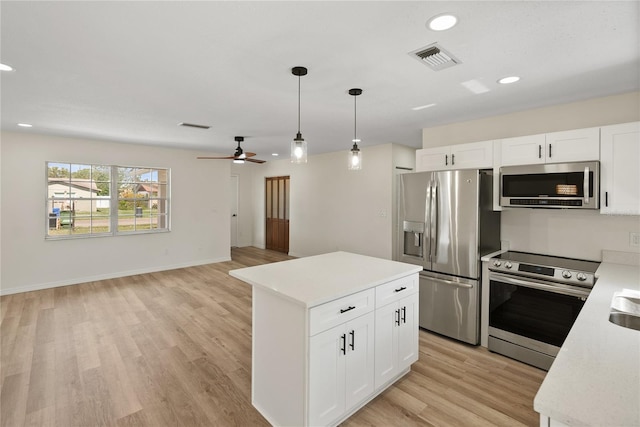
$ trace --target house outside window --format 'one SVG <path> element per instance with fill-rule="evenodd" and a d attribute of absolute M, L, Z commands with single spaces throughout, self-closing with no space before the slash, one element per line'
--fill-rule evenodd
<path fill-rule="evenodd" d="M 170 170 L 165 168 L 131 167 L 53 162 L 47 162 L 46 239 L 52 239 L 142 233 L 169 231 L 169 182 Z"/>

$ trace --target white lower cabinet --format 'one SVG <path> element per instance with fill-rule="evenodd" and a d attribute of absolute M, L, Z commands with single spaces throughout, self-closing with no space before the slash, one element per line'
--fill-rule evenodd
<path fill-rule="evenodd" d="M 407 372 L 418 357 L 418 273 L 381 283 L 349 295 L 333 299 L 325 303 L 308 307 L 270 291 L 257 287 L 253 287 L 253 306 L 252 403 L 272 425 L 319 426 L 333 426 L 343 421 Z"/>
<path fill-rule="evenodd" d="M 309 399 L 309 425 L 328 425 L 342 416 L 346 411 L 365 399 L 374 392 L 374 312 L 370 313 L 311 337 L 310 344 Z"/>
<path fill-rule="evenodd" d="M 376 310 L 375 361 L 375 385 L 376 389 L 385 385 L 413 363 L 418 360 L 418 336 L 415 332 L 418 328 L 418 293 L 414 293 L 396 302 L 387 305 Z"/>

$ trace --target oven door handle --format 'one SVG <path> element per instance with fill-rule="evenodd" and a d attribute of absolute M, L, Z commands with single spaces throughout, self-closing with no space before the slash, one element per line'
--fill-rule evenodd
<path fill-rule="evenodd" d="M 517 286 L 521 286 L 539 290 L 548 291 L 554 293 L 584 298 L 589 297 L 590 290 L 584 289 L 569 288 L 561 284 L 550 284 L 547 282 L 529 278 L 525 279 L 521 279 L 495 272 L 490 272 L 489 277 L 490 281 L 495 280 L 500 282 Z"/>

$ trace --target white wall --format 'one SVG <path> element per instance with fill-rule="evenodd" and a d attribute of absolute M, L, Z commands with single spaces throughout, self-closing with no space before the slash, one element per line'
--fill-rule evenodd
<path fill-rule="evenodd" d="M 455 123 L 423 129 L 423 148 L 454 144 L 497 139 L 558 131 L 592 127 L 636 121 L 640 119 L 640 91 L 623 94 L 591 99 L 583 101 L 517 112 L 475 120 Z"/>
<path fill-rule="evenodd" d="M 546 254 L 600 261 L 602 249 L 629 252 L 640 252 L 640 248 L 629 246 L 629 232 L 640 232 L 640 216 L 609 216 L 587 211 L 540 209 L 513 209 L 502 211 L 501 228 L 502 239 L 508 241 L 512 250 Z M 435 146 L 504 138 L 510 137 L 636 121 L 640 119 L 640 91 L 573 103 L 541 108 L 476 120 L 423 129 L 423 148 Z"/>
<path fill-rule="evenodd" d="M 640 248 L 629 246 L 629 232 L 640 232 L 640 216 L 623 216 L 601 215 L 597 212 L 568 210 L 534 209 L 502 210 L 501 219 L 501 229 L 502 239 L 510 241 L 510 249 L 514 250 L 598 261 L 602 260 L 601 250 L 608 250 L 640 253 Z"/>
<path fill-rule="evenodd" d="M 65 138 L 24 133 L 3 132 L 1 150 L 1 203 L 0 210 L 1 254 L 0 293 L 6 294 L 140 273 L 222 261 L 230 259 L 229 183 L 230 169 L 228 162 L 195 160 L 198 153 L 191 151 L 81 139 Z M 163 167 L 171 168 L 171 232 L 150 234 L 116 236 L 67 240 L 45 240 L 45 200 L 46 194 L 45 161 Z"/>
<path fill-rule="evenodd" d="M 363 148 L 363 170 L 355 172 L 347 170 L 347 151 L 310 156 L 307 165 L 293 165 L 287 160 L 272 161 L 252 168 L 254 175 L 254 246 L 265 247 L 264 188 L 264 177 L 281 176 L 290 176 L 291 181 L 290 208 L 290 254 L 296 256 L 307 256 L 340 250 L 388 259 L 392 258 L 392 251 L 393 171 L 394 165 L 393 144 Z"/>

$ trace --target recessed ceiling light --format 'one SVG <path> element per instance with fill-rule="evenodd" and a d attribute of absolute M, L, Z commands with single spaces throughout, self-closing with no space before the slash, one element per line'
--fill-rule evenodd
<path fill-rule="evenodd" d="M 32 124 L 24 123 L 18 123 L 18 126 L 23 127 L 29 128 L 34 126 Z"/>
<path fill-rule="evenodd" d="M 520 77 L 516 76 L 508 76 L 510 77 L 505 77 L 498 80 L 497 82 L 500 84 L 507 84 L 514 83 L 520 80 Z"/>
<path fill-rule="evenodd" d="M 5 64 L 0 63 L 0 71 L 11 71 L 15 70 L 10 66 Z"/>
<path fill-rule="evenodd" d="M 457 21 L 457 17 L 453 15 L 446 13 L 448 14 L 441 14 L 433 17 L 428 21 L 427 25 L 431 30 L 436 31 L 442 31 L 447 30 L 451 28 L 456 25 Z"/>
<path fill-rule="evenodd" d="M 280 155 L 277 153 L 272 153 L 272 156 L 276 157 Z"/>
<path fill-rule="evenodd" d="M 423 105 L 421 106 L 413 107 L 412 110 L 416 111 L 432 107 L 436 105 L 437 104 L 433 103 L 431 104 Z"/>

